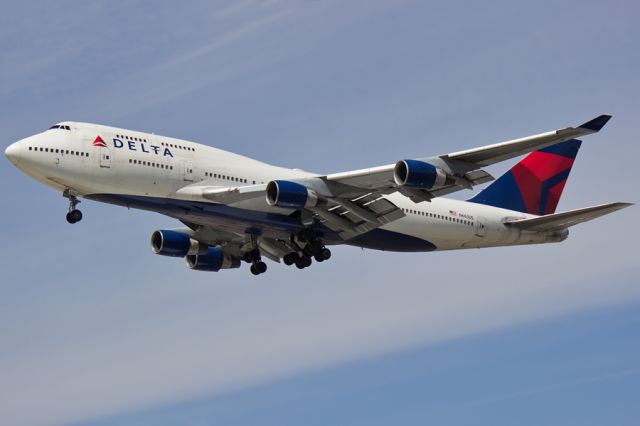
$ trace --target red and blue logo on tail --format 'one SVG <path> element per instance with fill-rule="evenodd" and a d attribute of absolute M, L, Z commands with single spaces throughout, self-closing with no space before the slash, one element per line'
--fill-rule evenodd
<path fill-rule="evenodd" d="M 474 197 L 467 201 L 538 215 L 544 215 L 554 213 L 581 144 L 580 140 L 572 139 L 531 153 L 501 177 Z"/>

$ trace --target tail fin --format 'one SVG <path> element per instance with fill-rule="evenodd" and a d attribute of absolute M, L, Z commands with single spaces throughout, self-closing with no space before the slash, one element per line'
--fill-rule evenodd
<path fill-rule="evenodd" d="M 554 213 L 581 144 L 581 140 L 573 139 L 531 153 L 506 173 L 474 197 L 467 201 L 538 215 L 544 215 Z"/>

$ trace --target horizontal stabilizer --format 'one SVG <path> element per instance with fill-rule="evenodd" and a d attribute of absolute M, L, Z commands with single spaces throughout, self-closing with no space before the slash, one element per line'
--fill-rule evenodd
<path fill-rule="evenodd" d="M 608 204 L 590 207 L 528 219 L 506 222 L 505 225 L 512 226 L 522 230 L 538 232 L 556 231 L 570 227 L 580 223 L 586 222 L 591 220 L 633 205 L 632 203 L 617 202 Z"/>

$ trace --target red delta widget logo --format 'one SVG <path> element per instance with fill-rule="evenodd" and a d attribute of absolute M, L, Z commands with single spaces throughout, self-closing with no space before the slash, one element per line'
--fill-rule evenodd
<path fill-rule="evenodd" d="M 121 139 L 116 138 L 112 139 L 114 148 L 122 149 L 126 147 L 131 151 L 137 151 L 145 153 L 153 153 L 156 155 L 166 156 L 174 158 L 169 148 L 156 145 L 148 144 L 141 142 L 127 140 L 125 144 Z M 103 140 L 98 135 L 98 139 Z M 94 146 L 96 147 L 96 142 L 94 142 Z M 104 146 L 102 145 L 97 145 L 98 146 Z"/>
<path fill-rule="evenodd" d="M 104 147 L 106 148 L 107 146 L 103 139 L 99 136 L 98 135 L 94 141 L 93 140 L 92 146 L 100 147 Z"/>

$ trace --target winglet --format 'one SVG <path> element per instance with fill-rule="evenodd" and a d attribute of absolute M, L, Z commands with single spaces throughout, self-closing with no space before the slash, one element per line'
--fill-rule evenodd
<path fill-rule="evenodd" d="M 584 129 L 590 130 L 594 132 L 598 132 L 604 127 L 611 117 L 611 115 L 603 114 L 579 126 L 579 128 Z"/>

